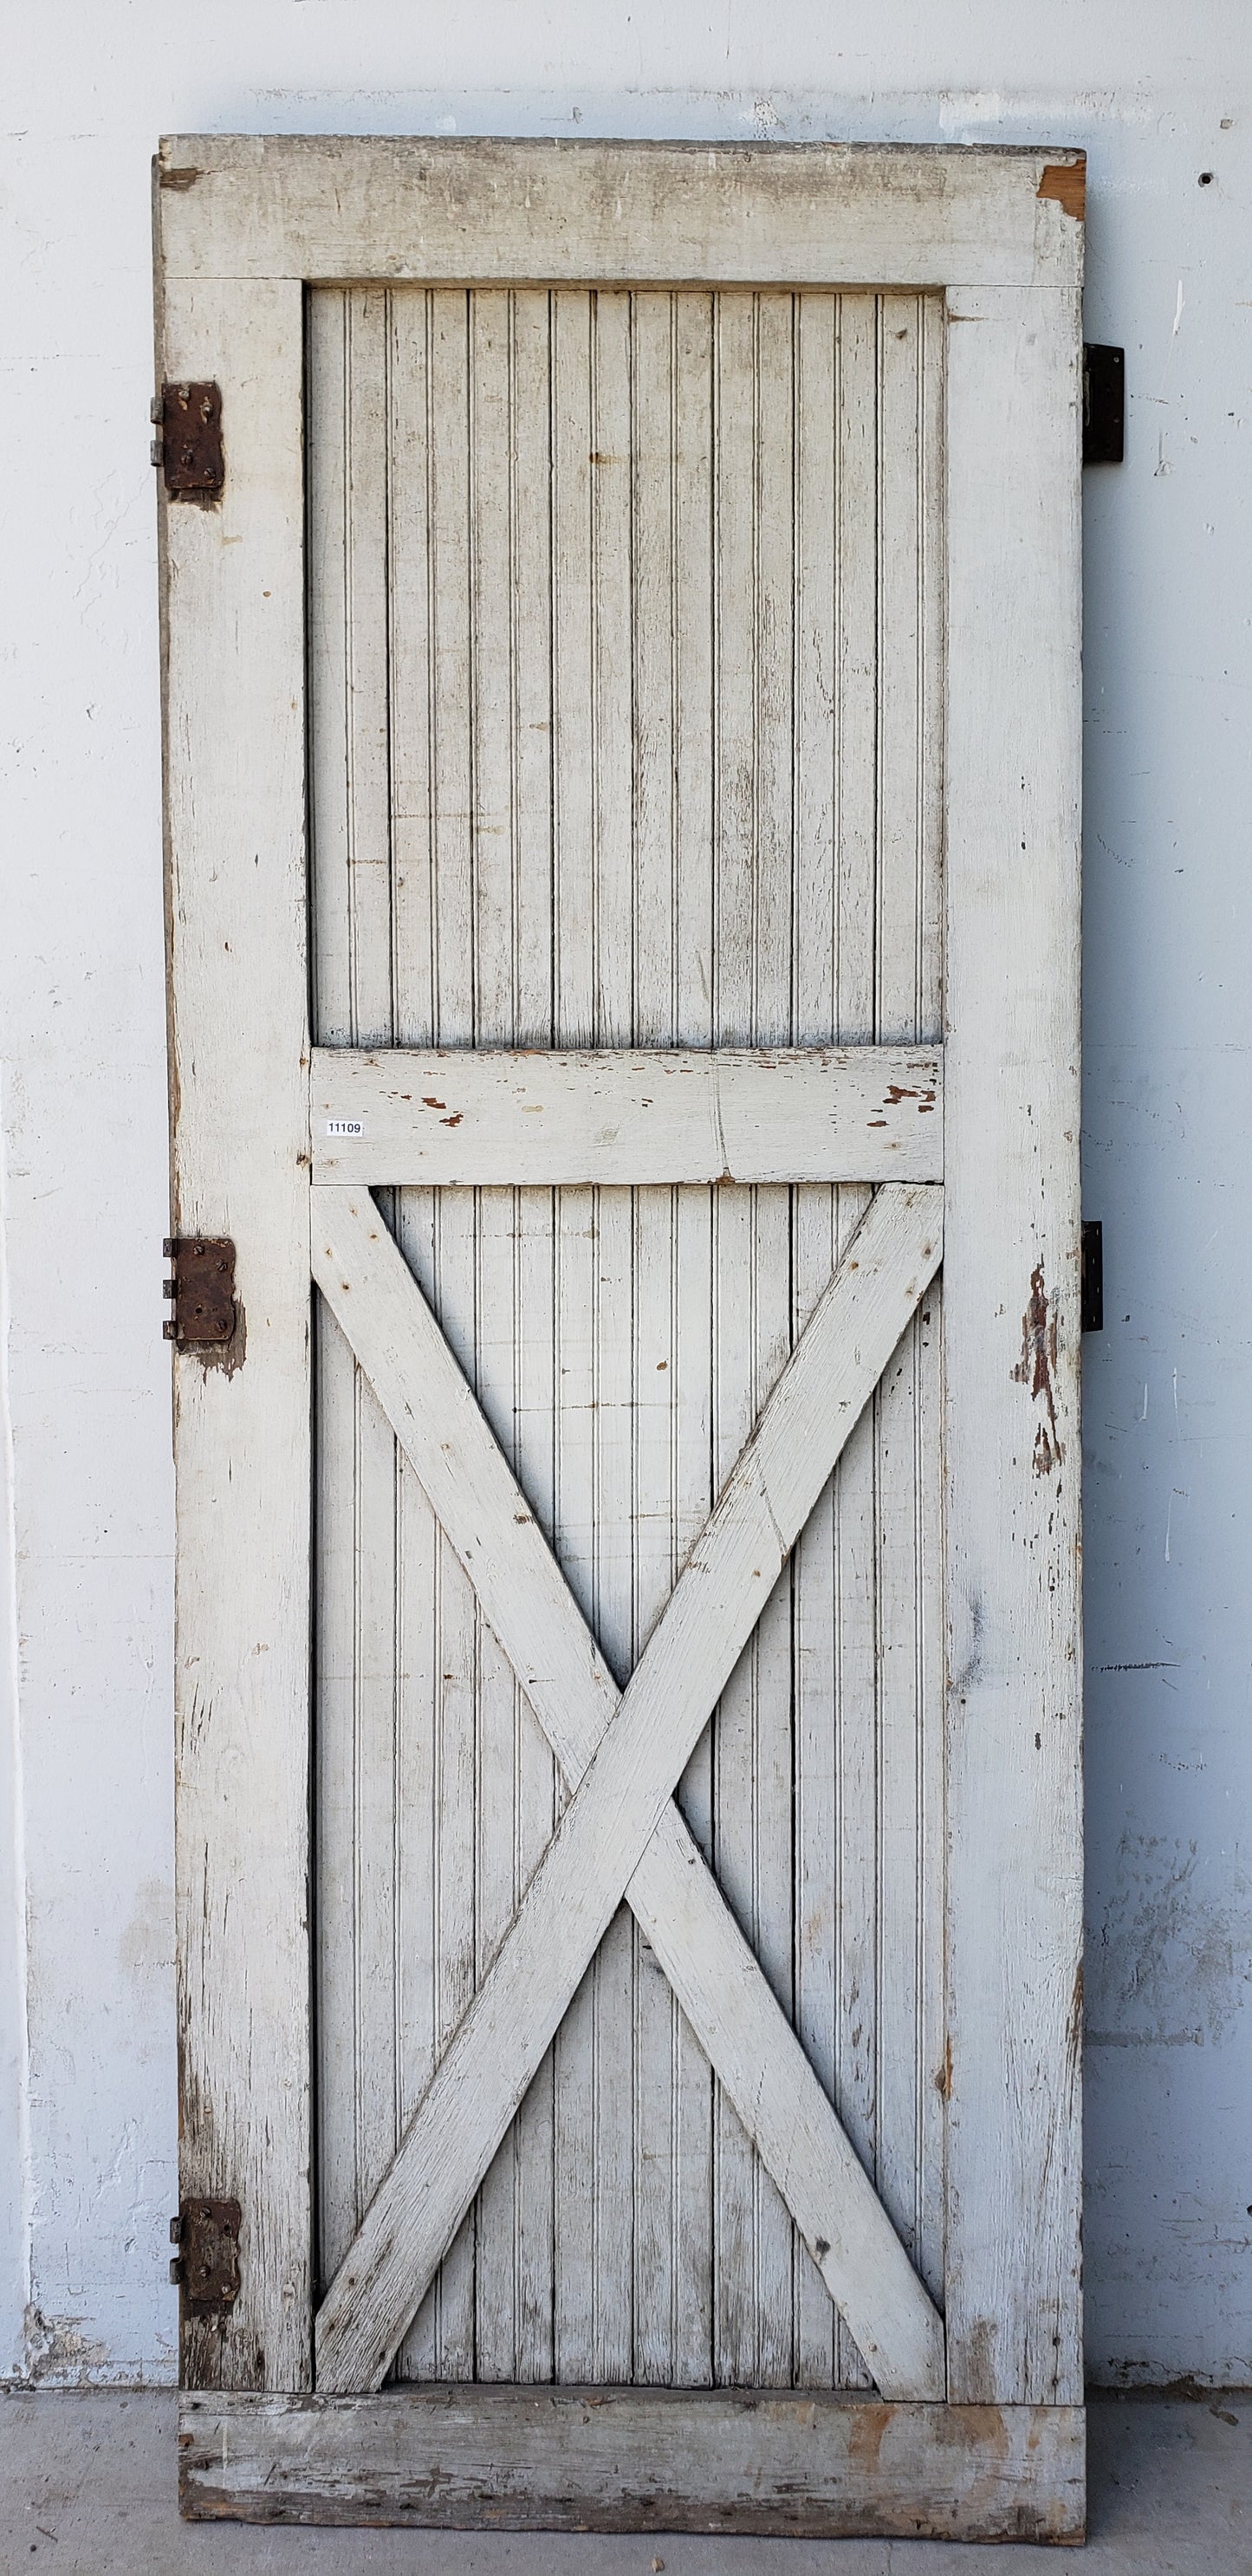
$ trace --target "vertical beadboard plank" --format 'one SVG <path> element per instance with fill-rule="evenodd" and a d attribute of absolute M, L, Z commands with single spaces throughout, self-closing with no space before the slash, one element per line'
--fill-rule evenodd
<path fill-rule="evenodd" d="M 555 1193 L 555 1287 L 556 1385 L 554 1531 L 557 1557 L 582 1609 L 595 1626 L 594 1465 L 591 1426 L 595 1398 L 596 1194 L 590 1189 L 565 1188 Z M 582 1981 L 557 2034 L 554 2051 L 554 2370 L 558 2381 L 590 2381 L 595 2377 L 594 2104 L 596 2009 L 594 1962 Z"/>
<path fill-rule="evenodd" d="M 401 1852 L 407 1826 L 401 1801 L 402 1742 L 399 1730 L 397 1509 L 399 1478 L 395 1441 L 365 1380 L 324 1318 L 319 1336 L 317 1525 L 319 1533 L 317 1814 L 319 1841 L 319 2154 L 325 2266 L 345 2227 L 355 2224 L 396 2147 L 403 2111 L 399 2040 Z M 320 739 L 313 783 L 319 1020 L 331 1038 L 386 1044 L 393 1040 L 390 662 L 391 505 L 390 466 L 392 319 L 383 289 L 314 296 L 311 369 L 314 385 L 312 729 Z"/>
<path fill-rule="evenodd" d="M 315 1698 L 314 1745 L 318 2232 L 317 2271 L 323 2284 L 331 2278 L 359 2220 L 356 2106 L 356 1937 L 353 1876 L 355 1605 L 355 1457 L 356 1367 L 336 1324 L 318 1300 L 314 1306 L 315 1393 L 313 1622 Z M 348 718 L 348 639 L 349 527 L 346 477 L 349 299 L 340 289 L 313 292 L 307 306 L 308 492 L 308 626 L 311 992 L 314 1036 L 318 1043 L 351 1042 Z"/>
<path fill-rule="evenodd" d="M 710 898 L 709 779 L 709 306 L 707 298 L 640 295 L 635 299 L 634 432 L 635 513 L 636 975 L 634 1042 L 645 1046 L 708 1039 Z M 709 1193 L 687 1189 L 635 1193 L 635 1653 L 639 1651 L 671 1590 L 685 1550 L 712 1501 L 709 1476 Z M 710 2370 L 710 2235 L 711 2072 L 646 1941 L 636 1933 L 635 2376 L 660 2383 L 707 2383 Z M 682 1783 L 682 1802 L 709 1844 L 707 1737 Z"/>
<path fill-rule="evenodd" d="M 512 515 L 512 297 L 507 291 L 477 291 L 469 298 L 470 738 L 473 875 L 473 1041 L 484 1046 L 513 1043 L 515 1023 Z M 511 1669 L 490 1629 L 479 1620 L 477 1685 L 475 1977 L 486 1975 L 517 1902 L 516 1824 L 519 1691 Z M 515 1343 L 520 1324 L 513 1307 L 513 1191 L 475 1192 L 475 1378 L 480 1400 L 507 1449 L 512 1446 Z M 516 2369 L 515 2268 L 515 2133 L 511 2127 L 484 2179 L 477 2207 L 475 2374 L 489 2380 L 512 2380 Z"/>
<path fill-rule="evenodd" d="M 588 1045 L 595 1039 L 593 632 L 591 454 L 596 442 L 592 399 L 594 298 L 573 292 L 554 295 L 551 304 L 554 1043 Z M 554 1519 L 557 1556 L 588 1619 L 595 1618 L 593 1418 L 596 1202 L 590 1189 L 555 1192 L 556 1401 Z M 560 2380 L 591 2380 L 595 2371 L 594 2118 L 595 1968 L 593 1963 L 564 2018 L 554 2049 L 554 2372 Z"/>
<path fill-rule="evenodd" d="M 591 347 L 591 537 L 595 1032 L 599 1046 L 630 1044 L 634 1004 L 634 774 L 632 512 L 632 299 L 623 292 L 596 296 Z M 612 1669 L 625 1680 L 633 1663 L 634 1461 L 633 1194 L 625 1188 L 595 1192 L 596 1291 L 593 1414 L 594 1629 Z M 604 1936 L 594 1968 L 594 2118 L 593 2141 L 594 2377 L 611 2383 L 628 2379 L 632 2370 L 633 2246 L 634 1925 L 622 1907 Z"/>
<path fill-rule="evenodd" d="M 637 878 L 635 1043 L 708 1042 L 711 899 L 709 812 L 709 589 L 710 351 L 708 299 L 679 296 L 636 298 L 636 648 Z M 710 1501 L 709 1194 L 682 1190 L 637 1193 L 635 1266 L 636 1428 L 635 1651 L 639 1651 L 671 1589 L 685 1550 Z M 702 2384 L 710 2373 L 711 2232 L 710 2178 L 712 2078 L 706 2061 L 642 1938 L 637 1940 L 636 2373 L 646 2379 Z M 709 1845 L 709 1745 L 706 1737 L 682 1784 L 684 1807 Z"/>
<path fill-rule="evenodd" d="M 595 1043 L 605 1048 L 630 1044 L 634 994 L 634 767 L 632 607 L 633 481 L 631 466 L 632 299 L 627 293 L 600 293 L 592 299 L 593 323 L 590 346 L 591 645 L 592 649 L 591 743 L 594 868 L 593 912 Z"/>
<path fill-rule="evenodd" d="M 836 453 L 837 858 L 835 999 L 839 1042 L 857 1045 L 873 1038 L 877 893 L 877 710 L 878 680 L 877 529 L 878 515 L 877 306 L 872 295 L 843 295 L 838 302 Z M 837 1617 L 835 1692 L 837 2107 L 869 2172 L 876 2170 L 877 1945 L 876 1498 L 873 1422 L 868 1416 L 858 1425 L 839 1465 L 833 1491 Z M 851 1186 L 836 1193 L 834 1253 L 838 1259 L 868 1199 L 868 1192 Z M 843 2323 L 837 2329 L 839 2385 L 866 2386 L 869 2375 Z"/>
<path fill-rule="evenodd" d="M 942 1624 L 941 1525 L 935 1500 L 941 1438 L 937 1283 L 883 1376 L 878 1398 L 880 1799 L 880 1950 L 879 2185 L 906 2243 L 931 2280 L 942 2281 L 942 1959 L 943 1847 L 941 1678 L 936 1655 Z M 938 915 L 940 901 L 942 705 L 939 617 L 942 605 L 941 338 L 926 298 L 889 295 L 882 300 L 880 329 L 881 515 L 879 570 L 881 661 L 879 735 L 878 1037 L 912 1040 L 932 1034 L 940 1005 Z"/>
<path fill-rule="evenodd" d="M 438 561 L 432 533 L 434 490 L 431 419 L 436 394 L 431 361 L 440 300 L 423 289 L 393 289 L 390 298 L 390 627 L 394 986 L 397 1044 L 432 1044 L 436 1033 L 435 972 L 435 895 L 437 832 L 432 802 L 434 694 L 433 586 Z M 413 1202 L 423 1193 L 405 1192 L 400 1211 L 402 1235 Z"/>
<path fill-rule="evenodd" d="M 713 2379 L 716 2163 L 714 2147 L 715 2083 L 707 2058 L 675 2004 L 673 2026 L 671 2143 L 675 2240 L 673 2378 L 680 2385 L 707 2386 Z M 675 1578 L 714 1500 L 710 1322 L 713 1306 L 713 1192 L 682 1189 L 675 1194 L 670 1327 L 676 1388 L 671 1471 L 672 1565 Z M 678 1803 L 707 1861 L 713 1861 L 712 1728 L 708 1728 L 679 1785 Z M 697 1012 L 699 1005 L 686 988 L 699 979 L 705 994 L 704 952 L 687 952 L 680 961 L 679 1006 Z M 706 832 L 700 857 L 707 877 L 709 846 Z"/>
<path fill-rule="evenodd" d="M 675 299 L 670 450 L 673 457 L 673 597 L 674 654 L 672 903 L 674 922 L 674 1036 L 677 1043 L 707 1046 L 712 1041 L 713 853 L 713 657 L 712 582 L 713 298 L 685 293 Z M 712 1503 L 712 1193 L 684 1188 L 675 1195 L 671 1293 L 674 1370 L 671 1490 L 673 1573 L 677 1571 Z M 707 2385 L 712 2378 L 714 2242 L 714 2083 L 708 2060 L 674 2007 L 672 2136 L 675 2249 L 673 2373 L 679 2384 Z M 687 1767 L 678 1791 L 680 1805 L 708 1860 L 713 1858 L 711 1726 Z"/>
<path fill-rule="evenodd" d="M 311 997 L 315 1043 L 351 1043 L 348 715 L 349 526 L 346 472 L 350 297 L 335 288 L 311 292 L 307 308 L 307 433 L 309 773 L 311 905 L 309 931 Z"/>
<path fill-rule="evenodd" d="M 432 806 L 435 850 L 434 931 L 436 1036 L 439 1043 L 472 1044 L 474 1031 L 474 886 L 471 581 L 470 456 L 473 431 L 470 378 L 470 297 L 451 290 L 433 297 L 430 351 L 431 530 Z M 437 1553 L 436 1780 L 437 1891 L 436 2034 L 440 2054 L 471 1999 L 475 1983 L 477 1714 L 480 1617 L 472 1588 L 441 1533 Z M 472 1194 L 444 1192 L 435 1200 L 435 1298 L 447 1339 L 474 1383 L 476 1310 L 475 1203 Z M 437 2369 L 442 2377 L 473 2376 L 475 2209 L 471 2209 L 443 2265 L 435 2288 Z"/>
<path fill-rule="evenodd" d="M 797 299 L 795 379 L 796 387 L 795 763 L 796 797 L 795 1039 L 802 1044 L 829 1042 L 836 1034 L 836 854 L 834 837 L 836 750 L 836 298 L 811 292 Z M 806 2052 L 832 2100 L 836 2094 L 836 1809 L 834 1754 L 836 1595 L 833 1490 L 828 1485 L 800 1538 L 794 1557 L 795 1941 L 795 2021 Z M 833 1270 L 835 1194 L 828 1188 L 802 1185 L 793 1191 L 793 1329 L 802 1331 Z M 798 2384 L 829 2386 L 834 2380 L 837 2318 L 816 2268 L 797 2238 L 795 2356 Z"/>
<path fill-rule="evenodd" d="M 514 1043 L 548 1045 L 553 1039 L 551 364 L 549 296 L 542 290 L 514 296 L 510 452 L 513 479 L 511 601 L 513 628 L 513 921 L 515 952 Z M 515 1274 L 514 1445 L 511 1459 L 542 1527 L 552 1536 L 555 1402 L 555 1331 L 552 1193 L 520 1190 L 515 1195 Z M 516 2120 L 515 2314 L 517 2376 L 538 2382 L 553 2375 L 554 2175 L 553 2056 L 548 2053 Z M 563 1790 L 552 1755 L 518 1694 L 516 1865 L 519 1888 L 527 1886 L 550 1836 Z"/>
<path fill-rule="evenodd" d="M 717 306 L 716 559 L 716 1035 L 721 1043 L 788 1042 L 791 1028 L 792 768 L 791 686 L 792 300 L 787 296 L 722 296 Z M 713 1731 L 717 1874 L 786 2010 L 791 2002 L 791 1585 L 787 1571 L 720 1703 Z M 785 1360 L 789 1344 L 789 1195 L 784 1189 L 717 1193 L 714 1332 L 716 1479 L 720 1484 Z M 718 2101 L 718 2377 L 776 2385 L 791 2378 L 791 2228 L 779 2198 L 726 2102 Z"/>
<path fill-rule="evenodd" d="M 918 2253 L 921 2055 L 922 1945 L 930 1925 L 921 1800 L 921 1748 L 926 1715 L 920 1696 L 919 1617 L 926 1573 L 921 1556 L 919 1466 L 922 1437 L 916 1318 L 883 1373 L 876 1399 L 879 1771 L 877 2177 L 879 2190 L 911 2254 Z M 918 792 L 923 724 L 920 603 L 921 533 L 919 514 L 921 316 L 916 296 L 885 295 L 879 304 L 878 731 L 878 839 L 875 1027 L 879 1040 L 917 1037 L 922 923 Z"/>
<path fill-rule="evenodd" d="M 594 1967 L 593 2169 L 592 2173 L 594 2293 L 592 2328 L 593 2376 L 598 2381 L 620 2383 L 631 2379 L 633 2363 L 634 2095 L 634 1924 L 623 1906 L 604 1935 Z M 596 1192 L 597 1255 L 593 1456 L 596 1578 L 594 1628 L 610 1666 L 626 1678 L 632 1662 L 634 1498 L 633 1192 L 615 1189 Z"/>
<path fill-rule="evenodd" d="M 514 1312 L 526 1325 L 518 1334 L 515 1358 L 515 1418 L 512 1462 L 540 1525 L 550 1538 L 553 1527 L 553 1432 L 555 1409 L 555 1332 L 552 1193 L 516 1192 Z M 554 2377 L 554 2054 L 548 2051 L 515 2122 L 515 2370 L 521 2381 L 543 2381 Z M 515 1853 L 518 1891 L 526 1889 L 550 1838 L 565 1795 L 555 1763 L 520 1693 L 517 1704 Z"/>
<path fill-rule="evenodd" d="M 635 1928 L 635 2040 L 636 2095 L 632 2155 L 634 2170 L 634 2334 L 632 2377 L 668 2385 L 675 2376 L 678 2292 L 681 2089 L 686 2070 L 680 2052 L 680 2017 L 672 1992 L 647 1939 Z M 674 1409 L 683 1402 L 675 1334 L 675 1239 L 679 1192 L 644 1188 L 633 1194 L 635 1218 L 633 1352 L 635 1388 L 633 1485 L 636 1511 L 632 1610 L 633 1662 L 672 1589 L 675 1576 Z M 646 922 L 641 918 L 641 953 L 645 953 Z"/>
<path fill-rule="evenodd" d="M 758 300 L 755 363 L 754 495 L 756 620 L 753 1011 L 755 1042 L 790 1042 L 794 1032 L 794 648 L 795 298 L 773 293 Z M 793 1615 L 791 1567 L 787 1567 L 757 1631 L 751 1814 L 757 1955 L 785 2013 L 794 2010 Z M 758 2373 L 763 2385 L 787 2385 L 793 2378 L 794 2229 L 773 2181 L 757 2156 L 755 2165 Z M 774 1187 L 755 1191 L 755 1289 L 754 1410 L 764 1402 L 791 1348 L 791 1192 Z"/>
<path fill-rule="evenodd" d="M 475 1800 L 476 1838 L 476 1981 L 487 1975 L 521 1894 L 518 1866 L 519 1761 L 523 1727 L 536 1723 L 525 1708 L 513 1672 L 488 1624 L 479 1620 L 478 1729 Z M 516 2280 L 517 2132 L 511 2125 L 480 2187 L 477 2217 L 475 2376 L 490 2380 L 513 2380 L 517 2365 Z M 514 1193 L 495 1189 L 480 1192 L 477 1237 L 478 1395 L 508 1454 L 512 1447 L 515 1339 L 520 1325 L 514 1309 Z"/>
<path fill-rule="evenodd" d="M 714 939 L 711 964 L 715 1042 L 753 1042 L 752 892 L 755 688 L 754 356 L 757 298 L 722 294 L 714 302 L 713 602 L 714 638 Z M 714 2381 L 755 2383 L 758 2345 L 754 2174 L 752 2149 L 719 2085 L 716 2092 L 714 2187 Z M 751 1424 L 753 1195 L 726 1187 L 713 1196 L 713 1482 L 719 1490 Z M 750 1940 L 754 1935 L 750 1829 L 753 1706 L 756 1650 L 754 1639 L 723 1693 L 712 1722 L 712 1819 L 716 1874 Z"/>
<path fill-rule="evenodd" d="M 926 682 L 918 791 L 918 827 L 922 852 L 918 989 L 919 1033 L 924 1040 L 942 1040 L 944 1029 L 945 890 L 944 885 L 946 651 L 946 319 L 942 297 L 933 294 L 922 298 L 921 493 L 922 557 L 919 576 L 921 645 Z"/>
<path fill-rule="evenodd" d="M 436 1556 L 436 1635 L 438 1643 L 434 1736 L 435 1856 L 435 2051 L 440 2059 L 472 1998 L 476 1975 L 477 1741 L 478 1656 L 481 1625 L 472 1589 L 441 1534 Z M 471 2207 L 428 2295 L 433 2305 L 435 2375 L 454 2380 L 474 2377 L 476 2207 Z M 444 1302 L 461 1315 L 473 1314 L 473 1249 L 463 1228 L 448 1231 L 439 1223 L 436 1269 Z"/>
<path fill-rule="evenodd" d="M 435 1519 L 408 1462 L 403 1460 L 397 1499 L 397 1804 L 399 1820 L 395 1997 L 400 2117 L 406 2123 L 438 2060 L 438 2027 L 436 2014 L 438 1873 L 437 1773 L 434 1714 L 438 1687 L 438 1573 L 440 1546 Z M 435 2367 L 435 2301 L 428 2298 L 397 2359 L 397 2377 L 431 2378 Z M 400 1214 L 399 1239 L 417 1273 L 430 1273 L 429 1211 L 411 1204 L 418 1194 L 408 1193 Z"/>
<path fill-rule="evenodd" d="M 923 1716 L 918 1764 L 919 1878 L 923 1899 L 923 1931 L 918 1964 L 918 2090 L 915 2139 L 918 2268 L 937 2303 L 943 2304 L 945 2275 L 946 2038 L 946 1774 L 944 1754 L 943 1494 L 943 1307 L 941 1278 L 935 1279 L 918 1315 L 916 1334 L 918 1444 L 916 1461 L 919 1546 L 922 1577 L 917 1610 L 917 1687 Z"/>
<path fill-rule="evenodd" d="M 565 1042 L 628 1043 L 633 995 L 632 856 L 630 298 L 603 295 L 555 298 L 553 336 L 554 827 L 558 1037 Z M 628 1191 L 558 1193 L 560 1375 L 558 1549 L 611 1663 L 625 1679 L 631 1656 L 631 1203 Z M 624 2379 L 631 2367 L 632 2231 L 633 1929 L 623 1913 L 612 1925 L 566 2019 L 557 2043 L 557 2372 L 562 2378 Z"/>
<path fill-rule="evenodd" d="M 591 455 L 595 440 L 592 401 L 594 297 L 571 291 L 552 295 L 551 410 L 553 444 L 551 494 L 553 704 L 552 709 L 554 1044 L 587 1046 L 595 1043 L 595 925 L 593 891 L 594 776 L 591 507 Z"/>
<path fill-rule="evenodd" d="M 648 1047 L 672 1043 L 674 1015 L 674 781 L 675 603 L 674 298 L 644 293 L 633 300 L 631 416 L 632 622 L 634 738 L 634 941 L 636 990 L 631 1018 L 631 1043 Z M 632 1194 L 634 1315 L 632 1319 L 634 1523 L 630 1630 L 632 1665 L 673 1584 L 672 1434 L 679 1390 L 673 1332 L 673 1242 L 678 1192 L 641 1188 Z M 632 2377 L 665 2385 L 674 2377 L 676 2265 L 676 2126 L 679 2115 L 676 2004 L 650 1945 L 635 1927 L 635 2099 L 632 2141 L 634 2232 Z"/>
<path fill-rule="evenodd" d="M 174 1440 L 179 1532 L 175 1598 L 176 1850 L 181 2191 L 239 2198 L 243 2212 L 240 2295 L 229 2313 L 200 2323 L 183 2314 L 183 2385 L 302 2392 L 311 2382 L 311 2065 L 309 1916 L 310 1604 L 310 1314 L 307 1165 L 303 385 L 303 293 L 296 281 L 165 282 L 161 288 L 157 365 L 166 379 L 219 382 L 229 462 L 222 501 L 209 510 L 161 498 L 167 890 L 172 1032 L 172 1230 L 232 1235 L 243 1320 L 231 1365 L 208 1365 L 191 1350 L 174 1353 Z"/>
<path fill-rule="evenodd" d="M 551 925 L 546 736 L 550 709 L 546 553 L 540 568 L 533 553 L 548 488 L 546 298 L 521 298 L 521 348 L 518 344 L 519 298 L 478 293 L 471 299 L 475 1041 L 486 1046 L 550 1035 Z M 549 2073 L 504 2141 L 484 2183 L 479 2203 L 476 2374 L 487 2379 L 546 2376 L 551 2367 L 551 2126 Z M 483 1975 L 543 1847 L 553 1819 L 553 1764 L 531 1713 L 491 1632 L 481 1627 L 479 1651 L 478 1867 L 478 1975 Z M 551 1304 L 548 1205 L 540 1192 L 484 1191 L 478 1195 L 475 1363 L 479 1396 L 507 1455 L 524 1469 L 517 1417 L 530 1344 Z M 519 548 L 529 542 L 527 587 L 519 603 Z M 517 374 L 520 357 L 528 415 L 519 413 Z M 534 1302 L 519 1294 L 527 1270 L 534 1274 Z"/>
<path fill-rule="evenodd" d="M 352 1711 L 351 1918 L 355 1936 L 354 1979 L 356 2186 L 359 2216 L 394 2153 L 400 2131 L 396 2057 L 396 1801 L 395 1564 L 396 1444 L 371 1389 L 356 1371 L 352 1452 L 344 1459 L 326 1458 L 327 1472 L 353 1496 L 355 1583 Z M 390 329 L 384 290 L 350 290 L 346 297 L 345 405 L 347 858 L 350 1012 L 355 1044 L 393 1041 L 390 840 L 388 389 Z"/>
<path fill-rule="evenodd" d="M 419 290 L 393 290 L 389 299 L 389 600 L 393 994 L 397 1043 L 430 1043 L 435 1031 L 434 956 L 435 824 L 432 805 L 433 638 L 430 625 L 432 461 L 429 434 L 434 300 Z M 406 1459 L 400 1458 L 396 1509 L 397 1823 L 395 2008 L 400 2119 L 406 2122 L 435 2065 L 438 1869 L 434 1711 L 438 1684 L 437 1589 L 439 1536 L 433 1515 Z M 434 1288 L 434 1198 L 427 1190 L 396 1193 L 396 1238 L 429 1296 Z M 426 2302 L 397 2359 L 398 2377 L 431 2377 L 435 2366 L 436 2295 Z"/>
<path fill-rule="evenodd" d="M 1081 1782 L 1079 1288 L 1080 315 L 1077 291 L 1060 287 L 953 294 L 948 342 L 948 733 L 946 1183 L 950 1247 L 945 1269 L 951 2102 L 948 2144 L 948 2382 L 954 2400 L 1080 2402 L 1082 2391 L 1080 2295 Z"/>

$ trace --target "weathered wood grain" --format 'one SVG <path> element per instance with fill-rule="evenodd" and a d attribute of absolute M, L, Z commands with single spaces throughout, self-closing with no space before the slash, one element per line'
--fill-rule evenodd
<path fill-rule="evenodd" d="M 231 1235 L 237 1247 L 238 1325 L 231 1345 L 174 1352 L 174 1434 L 178 1530 L 175 1603 L 176 1859 L 181 2193 L 238 2198 L 243 2210 L 239 2299 L 219 2314 L 182 2313 L 182 2374 L 190 2384 L 300 2389 L 311 2381 L 311 2094 L 308 1903 L 310 1406 L 304 800 L 302 313 L 298 287 L 263 283 L 166 285 L 157 359 L 165 377 L 220 383 L 231 465 L 218 506 L 162 502 L 168 930 L 171 1009 L 172 1231 Z"/>
<path fill-rule="evenodd" d="M 573 1054 L 481 1048 L 371 1051 L 319 1047 L 312 1057 L 310 1114 L 315 1180 L 442 1187 L 817 1182 L 931 1182 L 942 1179 L 941 1055 L 915 1047 L 615 1051 Z"/>
<path fill-rule="evenodd" d="M 166 137 L 157 161 L 170 274 L 572 283 L 578 286 L 706 281 L 733 285 L 832 286 L 1074 283 L 1079 276 L 1083 225 L 1040 185 L 1046 170 L 1082 166 L 1083 155 L 1061 149 L 765 144 L 213 135 Z"/>
<path fill-rule="evenodd" d="M 180 2402 L 180 2502 L 187 2518 L 452 2528 L 667 2532 L 1079 2543 L 1085 2524 L 1085 2421 L 1082 2407 L 997 2408 L 886 2403 L 826 2392 L 718 2391 L 589 2388 L 532 2389 L 409 2388 L 372 2398 L 302 2399 L 184 2396 Z"/>

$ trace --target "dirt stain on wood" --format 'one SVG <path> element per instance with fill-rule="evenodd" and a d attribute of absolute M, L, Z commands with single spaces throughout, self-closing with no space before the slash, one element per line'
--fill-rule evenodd
<path fill-rule="evenodd" d="M 1041 1475 L 1050 1473 L 1061 1462 L 1063 1451 L 1058 1429 L 1054 1385 L 1058 1346 L 1056 1317 L 1047 1293 L 1041 1263 L 1031 1273 L 1030 1294 L 1022 1323 L 1022 1355 L 1012 1372 L 1013 1381 L 1028 1386 L 1033 1399 L 1043 1403 L 1047 1418 L 1037 1425 L 1033 1456 L 1034 1473 Z"/>

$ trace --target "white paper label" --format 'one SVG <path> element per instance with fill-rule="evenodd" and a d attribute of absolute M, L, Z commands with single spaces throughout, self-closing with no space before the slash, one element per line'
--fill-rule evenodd
<path fill-rule="evenodd" d="M 326 1123 L 327 1137 L 350 1138 L 361 1138 L 364 1132 L 363 1122 L 359 1120 L 330 1118 Z"/>

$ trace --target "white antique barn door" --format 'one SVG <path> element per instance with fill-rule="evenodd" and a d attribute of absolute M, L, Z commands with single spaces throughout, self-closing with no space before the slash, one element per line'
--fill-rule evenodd
<path fill-rule="evenodd" d="M 1070 154 L 188 139 L 158 160 L 174 1104 L 184 2505 L 193 2514 L 564 2526 L 1074 2536 L 1084 2517 L 1078 2283 L 1077 546 L 1081 162 Z M 192 1302 L 215 1258 L 226 1306 Z"/>

